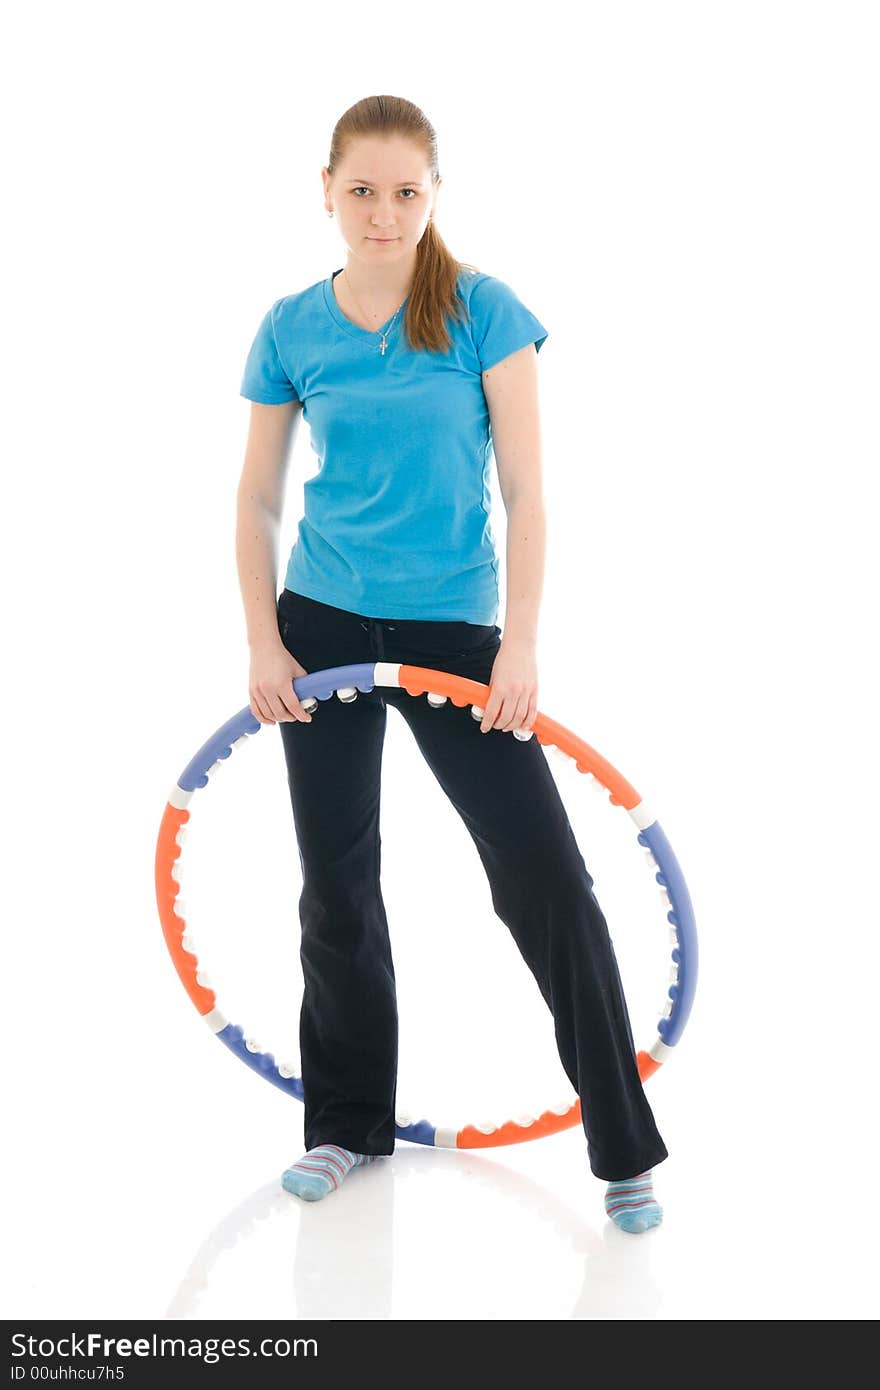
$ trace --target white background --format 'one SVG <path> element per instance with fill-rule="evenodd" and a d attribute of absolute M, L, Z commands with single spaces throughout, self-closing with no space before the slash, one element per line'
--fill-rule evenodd
<path fill-rule="evenodd" d="M 441 11 L 346 5 L 177 3 L 21 7 L 7 20 L 2 94 L 7 135 L 4 283 L 5 987 L 4 1316 L 25 1318 L 218 1317 L 639 1319 L 876 1317 L 877 712 L 878 54 L 876 7 L 859 3 L 613 3 L 570 6 L 446 3 Z M 437 129 L 443 179 L 437 223 L 453 254 L 509 282 L 550 331 L 539 361 L 549 544 L 539 640 L 539 707 L 602 751 L 654 807 L 686 874 L 701 937 L 697 1003 L 676 1057 L 647 1085 L 671 1157 L 655 1173 L 666 1221 L 643 1238 L 610 1227 L 579 1128 L 542 1142 L 468 1154 L 406 1145 L 313 1206 L 279 1191 L 279 1173 L 302 1152 L 302 1107 L 251 1074 L 211 1037 L 182 990 L 163 944 L 152 884 L 156 835 L 170 788 L 200 745 L 247 702 L 248 655 L 234 555 L 235 501 L 250 407 L 237 393 L 246 353 L 268 304 L 343 266 L 346 252 L 322 205 L 320 174 L 336 119 L 372 92 L 402 94 L 421 106 Z M 550 1016 L 492 905 L 475 849 L 395 711 L 390 711 L 383 788 L 383 871 L 401 1001 L 400 1105 L 452 1125 L 548 1105 L 570 1092 L 554 1050 Z M 195 800 L 187 853 L 187 919 L 224 1011 L 280 1056 L 296 1047 L 299 871 L 278 730 L 264 728 Z M 667 977 L 664 910 L 628 817 L 564 767 L 559 781 L 620 958 L 638 1045 L 650 1046 Z M 305 428 L 297 440 L 278 565 L 282 574 L 314 459 Z M 505 516 L 496 484 L 493 519 L 503 558 Z"/>

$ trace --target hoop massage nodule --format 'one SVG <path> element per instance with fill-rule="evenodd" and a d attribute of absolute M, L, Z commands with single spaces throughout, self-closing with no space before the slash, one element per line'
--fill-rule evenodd
<path fill-rule="evenodd" d="M 223 725 L 196 753 L 173 788 L 160 826 L 155 859 L 156 897 L 165 940 L 181 982 L 209 1028 L 241 1061 L 285 1092 L 303 1101 L 303 1085 L 293 1066 L 276 1060 L 222 1013 L 186 935 L 182 904 L 178 901 L 180 860 L 191 800 L 234 749 L 263 727 L 248 706 Z M 671 1056 L 684 1031 L 695 994 L 698 954 L 694 914 L 683 874 L 662 828 L 633 787 L 602 756 L 566 728 L 538 712 L 532 729 L 539 742 L 608 789 L 610 802 L 626 809 L 638 828 L 638 841 L 657 869 L 655 877 L 666 903 L 672 950 L 667 995 L 651 1048 L 637 1053 L 639 1074 L 644 1083 Z M 373 662 L 329 668 L 296 678 L 293 689 L 307 711 L 335 695 L 346 704 L 377 687 L 398 687 L 414 698 L 426 693 L 429 704 L 439 708 L 449 699 L 459 708 L 470 704 L 472 718 L 482 720 L 490 686 L 438 670 L 395 663 Z M 396 1114 L 396 1137 L 417 1143 L 462 1149 L 499 1146 L 541 1138 L 570 1128 L 582 1121 L 579 1097 L 533 1116 L 521 1116 L 499 1124 L 468 1124 L 461 1127 L 437 1126 L 425 1119 L 414 1121 L 405 1113 Z M 533 733 L 513 730 L 514 738 L 527 740 Z M 309 737 L 306 724 L 299 736 Z"/>

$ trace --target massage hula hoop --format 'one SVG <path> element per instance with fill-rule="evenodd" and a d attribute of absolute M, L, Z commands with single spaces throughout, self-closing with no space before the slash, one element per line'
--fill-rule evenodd
<path fill-rule="evenodd" d="M 221 1012 L 185 933 L 186 923 L 178 900 L 181 854 L 191 798 L 240 744 L 264 727 L 248 706 L 219 728 L 189 762 L 172 790 L 161 823 L 155 856 L 155 887 L 161 924 L 170 956 L 187 994 L 212 1032 L 248 1067 L 291 1096 L 303 1101 L 303 1084 L 291 1065 L 277 1062 Z M 524 741 L 532 736 L 606 788 L 612 805 L 625 807 L 638 829 L 638 841 L 657 870 L 655 879 L 668 906 L 671 963 L 667 993 L 651 1047 L 637 1053 L 638 1070 L 643 1083 L 671 1057 L 688 1020 L 695 994 L 698 960 L 697 934 L 691 900 L 678 861 L 661 826 L 630 783 L 594 749 L 562 725 L 538 712 L 531 731 L 512 730 L 514 737 Z M 306 711 L 335 695 L 346 704 L 377 687 L 397 687 L 414 697 L 424 694 L 435 709 L 450 699 L 458 708 L 470 704 L 472 718 L 482 720 L 491 687 L 447 672 L 404 664 L 370 662 L 329 668 L 296 678 L 292 685 Z M 500 1146 L 542 1138 L 575 1126 L 582 1120 L 580 1098 L 534 1115 L 521 1116 L 499 1124 L 467 1124 L 460 1127 L 440 1126 L 398 1111 L 395 1117 L 397 1138 L 424 1145 L 463 1149 Z"/>

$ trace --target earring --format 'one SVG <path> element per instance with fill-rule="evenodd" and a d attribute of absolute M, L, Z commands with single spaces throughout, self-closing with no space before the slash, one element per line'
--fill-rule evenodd
<path fill-rule="evenodd" d="M 328 215 L 328 217 L 332 218 L 334 214 L 333 211 L 329 211 L 327 215 Z"/>

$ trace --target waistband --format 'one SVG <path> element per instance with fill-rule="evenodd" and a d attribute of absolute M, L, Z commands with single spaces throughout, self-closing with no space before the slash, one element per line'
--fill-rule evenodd
<path fill-rule="evenodd" d="M 285 604 L 294 604 L 324 617 L 327 622 L 342 625 L 357 622 L 365 632 L 398 632 L 402 635 L 436 635 L 462 633 L 473 639 L 498 633 L 500 629 L 495 625 L 474 624 L 464 620 L 437 620 L 402 618 L 391 616 L 378 617 L 336 607 L 284 587 L 278 599 L 279 609 L 283 610 Z"/>

